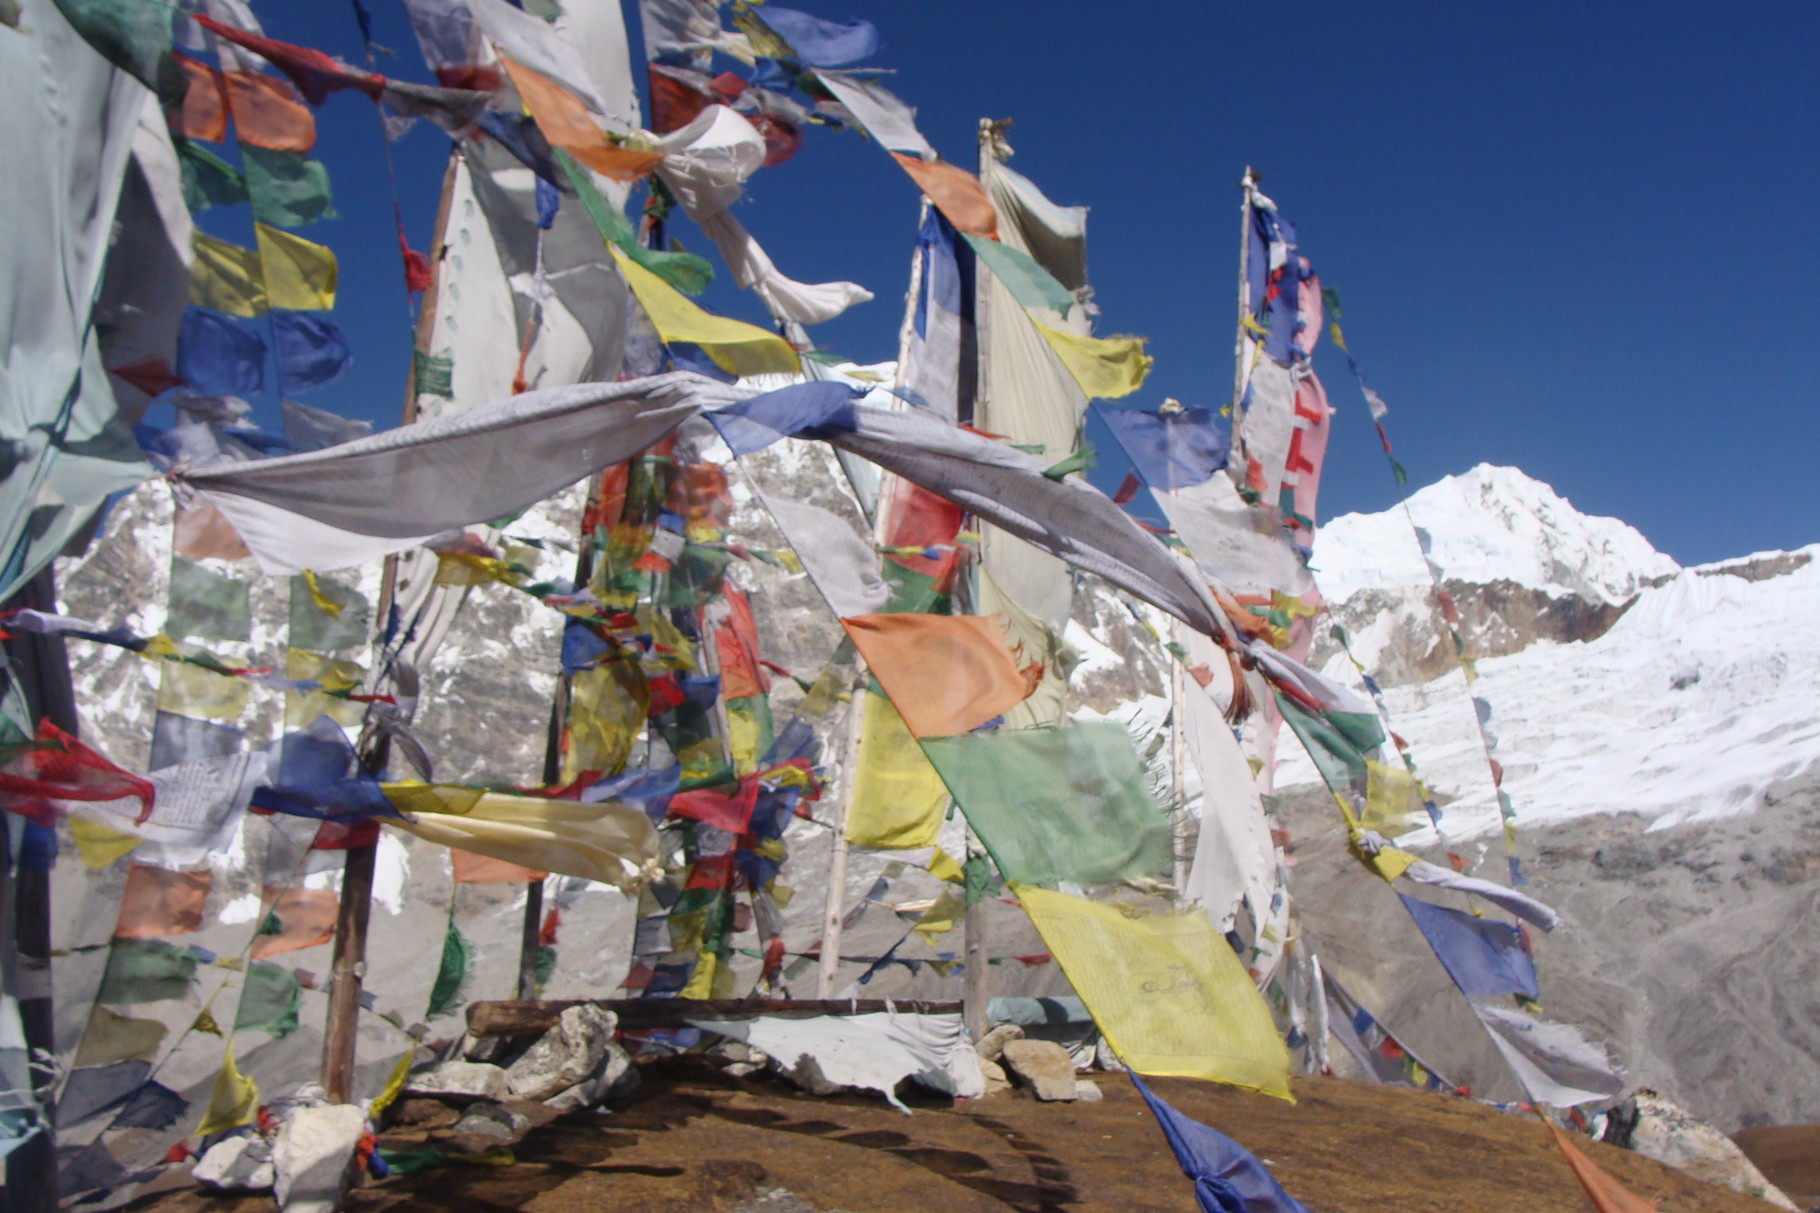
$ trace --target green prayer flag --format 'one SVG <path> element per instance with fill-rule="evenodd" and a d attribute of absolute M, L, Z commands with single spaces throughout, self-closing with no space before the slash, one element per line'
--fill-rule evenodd
<path fill-rule="evenodd" d="M 1093 466 L 1097 457 L 1097 452 L 1090 444 L 1082 443 L 1076 451 L 1044 470 L 1043 476 L 1051 480 L 1060 481 L 1072 473 L 1085 471 Z"/>
<path fill-rule="evenodd" d="M 413 386 L 416 394 L 437 396 L 446 399 L 452 399 L 452 356 L 433 356 L 417 350 L 414 354 Z"/>
<path fill-rule="evenodd" d="M 208 149 L 181 136 L 173 135 L 172 140 L 178 154 L 183 194 L 187 208 L 193 213 L 215 206 L 235 205 L 247 201 L 247 181 L 241 173 Z"/>
<path fill-rule="evenodd" d="M 234 1030 L 263 1030 L 276 1039 L 282 1039 L 298 1028 L 301 985 L 292 971 L 279 965 L 267 962 L 255 962 L 248 968 L 234 1023 Z"/>
<path fill-rule="evenodd" d="M 1168 820 L 1149 792 L 1142 765 L 1125 728 L 1111 722 L 1087 722 L 1049 728 L 924 739 L 923 748 L 1006 880 L 1024 884 L 1053 884 L 1061 881 L 1100 884 L 1161 873 L 1171 866 L 1174 854 Z"/>
<path fill-rule="evenodd" d="M 1023 308 L 1047 308 L 1066 315 L 1076 302 L 1074 296 L 1047 270 L 1026 253 L 1002 242 L 963 232 L 963 238 Z"/>
<path fill-rule="evenodd" d="M 713 278 L 713 267 L 704 259 L 694 254 L 647 249 L 639 246 L 629 220 L 596 190 L 587 171 L 566 151 L 556 147 L 551 151 L 563 169 L 604 243 L 617 246 L 631 259 L 686 295 L 699 295 Z"/>
<path fill-rule="evenodd" d="M 470 954 L 468 945 L 456 928 L 452 911 L 446 929 L 442 955 L 425 1018 L 432 1019 L 459 1003 L 461 989 L 469 970 Z"/>
<path fill-rule="evenodd" d="M 990 859 L 984 854 L 977 854 L 968 858 L 962 868 L 965 905 L 970 907 L 993 893 L 994 882 Z"/>
<path fill-rule="evenodd" d="M 164 629 L 172 638 L 238 642 L 250 642 L 250 585 L 245 581 L 216 572 L 178 557 L 173 557 L 170 567 L 167 621 Z"/>
<path fill-rule="evenodd" d="M 539 947 L 534 963 L 534 983 L 540 988 L 545 985 L 555 969 L 557 961 L 557 950 L 553 947 L 544 945 Z"/>
<path fill-rule="evenodd" d="M 369 606 L 357 588 L 338 584 L 320 576 L 316 578 L 317 587 L 325 598 L 342 607 L 338 618 L 317 605 L 307 580 L 301 576 L 292 576 L 291 581 L 289 615 L 290 647 L 313 652 L 328 652 L 362 647 L 366 644 L 369 624 Z"/>
<path fill-rule="evenodd" d="M 1341 795 L 1366 776 L 1365 755 L 1328 718 L 1311 712 L 1282 694 L 1276 694 L 1276 701 L 1283 716 L 1307 751 L 1328 788 Z"/>
<path fill-rule="evenodd" d="M 1389 458 L 1390 466 L 1396 483 L 1399 488 L 1407 486 L 1407 473 L 1400 463 L 1393 458 Z"/>
<path fill-rule="evenodd" d="M 54 0 L 55 5 L 73 28 L 96 52 L 158 94 L 161 102 L 168 107 L 180 103 L 188 88 L 188 78 L 171 56 L 173 11 L 168 4 L 147 0 Z"/>
<path fill-rule="evenodd" d="M 96 1001 L 105 1004 L 130 1005 L 183 997 L 194 979 L 199 957 L 192 950 L 155 939 L 116 938 L 112 944 Z"/>
<path fill-rule="evenodd" d="M 136 1019 L 118 1014 L 102 1006 L 94 1006 L 71 1066 L 76 1068 L 102 1066 L 125 1060 L 150 1060 L 167 1034 L 166 1025 L 158 1021 Z"/>
<path fill-rule="evenodd" d="M 271 226 L 292 228 L 311 223 L 320 218 L 335 218 L 327 169 L 320 161 L 296 152 L 273 150 L 242 142 L 240 148 L 247 190 L 256 219 Z"/>

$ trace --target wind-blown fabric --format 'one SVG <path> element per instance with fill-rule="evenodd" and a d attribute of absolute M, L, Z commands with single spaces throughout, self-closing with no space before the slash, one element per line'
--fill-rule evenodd
<path fill-rule="evenodd" d="M 1537 1001 L 1540 996 L 1534 964 L 1520 931 L 1508 924 L 1475 918 L 1468 914 L 1398 894 L 1452 981 L 1470 998 L 1491 998 L 1513 994 Z"/>
<path fill-rule="evenodd" d="M 1571 1168 L 1597 1213 L 1658 1213 L 1658 1203 L 1631 1192 L 1595 1163 L 1575 1145 L 1566 1133 L 1550 1122 L 1548 1128 L 1554 1141 Z"/>
<path fill-rule="evenodd" d="M 1164 873 L 1173 861 L 1169 821 L 1148 791 L 1142 766 L 1124 727 L 1112 722 L 1074 723 L 1054 728 L 984 732 L 968 736 L 924 738 L 924 750 L 1006 879 L 1020 884 L 1103 884 Z"/>
<path fill-rule="evenodd" d="M 908 154 L 922 160 L 935 159 L 935 151 L 915 126 L 915 110 L 873 80 L 863 79 L 842 71 L 819 69 L 813 73 L 867 133 L 886 150 Z"/>
<path fill-rule="evenodd" d="M 505 58 L 500 61 L 549 145 L 561 148 L 604 177 L 629 183 L 653 171 L 663 158 L 662 153 L 637 151 L 614 144 L 579 100 L 561 86 L 536 71 Z"/>
<path fill-rule="evenodd" d="M 706 312 L 615 246 L 609 249 L 627 284 L 664 342 L 697 344 L 724 370 L 737 376 L 796 372 L 800 364 L 796 353 L 784 339 L 759 327 Z"/>
<path fill-rule="evenodd" d="M 889 598 L 889 588 L 881 577 L 878 555 L 849 522 L 821 507 L 760 491 L 757 495 L 800 560 L 807 575 L 837 617 L 871 615 L 883 610 Z"/>
<path fill-rule="evenodd" d="M 1417 883 L 1432 885 L 1477 896 L 1514 914 L 1546 931 L 1552 931 L 1560 922 L 1559 915 L 1549 906 L 1512 888 L 1490 881 L 1468 876 L 1426 861 L 1416 860 L 1404 869 L 1402 877 Z"/>
<path fill-rule="evenodd" d="M 1235 953 L 1201 913 L 1143 915 L 1118 906 L 1021 885 L 1014 890 L 1045 942 L 1117 1054 L 1130 1070 L 1145 1074 L 1192 1077 L 1239 1086 L 1288 1099 L 1289 1056 L 1267 1006 Z"/>
<path fill-rule="evenodd" d="M 1241 497 L 1230 477 L 1217 474 L 1199 485 L 1173 491 L 1153 488 L 1154 496 L 1177 537 L 1188 549 L 1205 578 L 1239 595 L 1267 598 L 1273 590 L 1297 598 L 1314 587 L 1314 580 L 1292 546 L 1281 514 L 1273 504 L 1250 505 Z"/>
<path fill-rule="evenodd" d="M 539 391 L 307 454 L 191 472 L 188 480 L 226 514 L 268 573 L 292 573 L 348 567 L 413 547 L 442 532 L 523 510 L 591 473 L 649 447 L 703 407 L 729 403 L 745 394 L 694 374 L 676 373 L 623 383 L 585 384 Z"/>
<path fill-rule="evenodd" d="M 850 798 L 845 835 L 850 844 L 888 849 L 908 849 L 936 844 L 949 794 L 942 780 L 888 698 L 869 691 L 855 708 L 864 713 L 861 724 L 860 757 Z"/>
<path fill-rule="evenodd" d="M 1246 757 L 1219 708 L 1202 687 L 1186 686 L 1180 705 L 1189 755 L 1201 784 L 1200 828 L 1184 894 L 1200 906 L 1222 933 L 1232 925 L 1240 899 L 1248 899 L 1255 919 L 1262 920 L 1276 892 L 1276 858 L 1260 795 Z M 1185 643 L 1192 661 L 1226 664 L 1209 641 L 1181 628 L 1177 639 Z"/>
<path fill-rule="evenodd" d="M 593 803 L 489 792 L 478 789 L 418 784 L 385 784 L 386 795 L 409 817 L 391 820 L 391 824 L 426 840 L 531 868 L 598 881 L 628 892 L 640 889 L 659 871 L 657 831 L 642 808 L 610 802 Z"/>
<path fill-rule="evenodd" d="M 1626 1077 L 1622 1069 L 1613 1064 L 1602 1048 L 1588 1041 L 1571 1025 L 1542 1022 L 1520 1013 L 1474 1002 L 1473 1008 L 1531 1100 L 1557 1107 L 1567 1107 L 1614 1098 L 1623 1090 Z"/>
<path fill-rule="evenodd" d="M 578 48 L 565 38 L 549 23 L 502 0 L 467 0 L 476 25 L 504 58 L 527 67 L 570 91 L 597 114 L 608 114 L 607 106 L 599 94 Z"/>
<path fill-rule="evenodd" d="M 753 290 L 773 316 L 781 320 L 810 326 L 834 318 L 855 304 L 869 301 L 875 297 L 871 291 L 853 282 L 802 283 L 781 273 L 764 250 L 730 212 L 726 210 L 696 220 L 699 226 L 715 243 L 738 285 Z"/>
<path fill-rule="evenodd" d="M 1309 1213 L 1305 1206 L 1284 1191 L 1266 1167 L 1236 1142 L 1208 1126 L 1188 1118 L 1153 1093 L 1135 1071 L 1127 1071 L 1158 1122 L 1185 1175 L 1193 1181 L 1196 1201 L 1201 1213 Z"/>
<path fill-rule="evenodd" d="M 941 161 L 925 161 L 893 151 L 891 155 L 935 206 L 939 208 L 959 232 L 997 239 L 997 219 L 991 203 L 977 177 L 963 169 Z"/>
<path fill-rule="evenodd" d="M 990 617 L 898 613 L 842 618 L 843 627 L 913 734 L 925 738 L 964 733 L 999 716 L 1029 695 L 1042 667 L 1019 667 L 1018 658 L 1006 645 L 999 622 Z"/>
<path fill-rule="evenodd" d="M 1224 423 L 1212 409 L 1193 407 L 1172 412 L 1114 408 L 1096 403 L 1091 406 L 1128 455 L 1139 477 L 1152 489 L 1175 491 L 1204 484 L 1227 464 L 1229 438 Z"/>
<path fill-rule="evenodd" d="M 768 3 L 757 15 L 771 31 L 785 40 L 801 62 L 812 67 L 839 67 L 860 62 L 875 55 L 879 48 L 879 35 L 874 24 L 861 20 L 836 22 Z"/>

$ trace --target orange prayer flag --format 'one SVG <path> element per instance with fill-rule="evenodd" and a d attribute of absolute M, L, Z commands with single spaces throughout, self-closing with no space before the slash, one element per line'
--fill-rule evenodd
<path fill-rule="evenodd" d="M 506 861 L 456 848 L 449 848 L 455 883 L 503 883 L 526 884 L 543 880 L 548 873 Z"/>
<path fill-rule="evenodd" d="M 920 187 L 922 191 L 958 231 L 998 240 L 996 214 L 977 177 L 960 168 L 941 161 L 928 162 L 899 152 L 891 152 L 892 156 Z"/>
<path fill-rule="evenodd" d="M 313 115 L 290 84 L 273 76 L 238 72 L 224 74 L 230 110 L 234 119 L 237 139 L 270 150 L 306 153 L 312 149 L 316 140 L 316 128 Z"/>
<path fill-rule="evenodd" d="M 266 931 L 271 919 L 276 919 L 276 934 L 260 934 L 254 943 L 249 956 L 256 960 L 321 944 L 332 938 L 339 905 L 338 895 L 332 889 L 276 889 L 267 887 L 264 900 L 268 917 L 261 924 L 261 931 Z"/>
<path fill-rule="evenodd" d="M 1026 699 L 1041 679 L 1043 666 L 1033 663 L 1020 669 L 995 617 L 898 613 L 842 618 L 841 623 L 912 734 L 920 738 L 966 733 Z"/>
<path fill-rule="evenodd" d="M 1561 1151 L 1580 1182 L 1597 1213 L 1658 1213 L 1658 1206 L 1655 1202 L 1632 1193 L 1578 1149 L 1558 1127 L 1549 1122 L 1548 1127 Z"/>
<path fill-rule="evenodd" d="M 611 179 L 629 182 L 648 174 L 663 160 L 663 153 L 633 151 L 614 145 L 573 93 L 543 75 L 503 57 L 500 61 L 545 139 L 553 146 L 562 148 L 582 163 Z"/>
<path fill-rule="evenodd" d="M 211 872 L 179 872 L 135 863 L 130 866 L 114 935 L 121 938 L 149 938 L 191 933 L 200 929 L 204 904 L 212 882 Z"/>
<path fill-rule="evenodd" d="M 225 139 L 228 101 L 225 83 L 219 70 L 186 55 L 174 52 L 172 57 L 188 78 L 188 87 L 181 104 L 167 114 L 167 121 L 173 133 L 192 139 L 219 143 Z"/>
<path fill-rule="evenodd" d="M 723 595 L 729 611 L 728 619 L 717 627 L 715 635 L 723 701 L 728 701 L 769 693 L 769 680 L 759 661 L 756 625 L 744 594 L 728 584 Z"/>

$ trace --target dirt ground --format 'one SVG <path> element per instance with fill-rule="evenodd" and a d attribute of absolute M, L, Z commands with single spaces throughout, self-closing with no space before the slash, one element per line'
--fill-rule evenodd
<path fill-rule="evenodd" d="M 1765 1176 L 1795 1202 L 1805 1208 L 1820 1205 L 1820 1123 L 1750 1128 L 1735 1134 L 1733 1139 Z"/>
<path fill-rule="evenodd" d="M 693 1059 L 644 1066 L 644 1086 L 621 1111 L 571 1114 L 537 1126 L 513 1147 L 513 1166 L 454 1165 L 369 1185 L 350 1196 L 349 1209 L 364 1213 L 458 1210 L 469 1213 L 680 1213 L 702 1209 L 733 1213 L 992 1213 L 1058 1210 L 1193 1211 L 1192 1192 L 1138 1093 L 1121 1074 L 1095 1074 L 1105 1099 L 1100 1103 L 1040 1104 L 1021 1091 L 969 1102 L 911 1098 L 908 1117 L 868 1094 L 813 1098 L 772 1077 L 730 1078 Z M 1296 1105 L 1190 1080 L 1156 1079 L 1152 1088 L 1186 1114 L 1224 1131 L 1266 1161 L 1286 1188 L 1314 1213 L 1453 1213 L 1463 1209 L 1558 1213 L 1591 1207 L 1539 1122 L 1447 1096 L 1319 1078 L 1296 1081 Z M 1771 1206 L 1696 1181 L 1626 1151 L 1587 1141 L 1585 1151 L 1635 1192 L 1658 1201 L 1666 1213 L 1761 1213 Z M 270 1197 L 209 1196 L 187 1189 L 141 1199 L 130 1208 L 161 1213 L 270 1213 Z M 381 1143 L 393 1148 L 456 1143 L 422 1125 L 388 1131 Z"/>

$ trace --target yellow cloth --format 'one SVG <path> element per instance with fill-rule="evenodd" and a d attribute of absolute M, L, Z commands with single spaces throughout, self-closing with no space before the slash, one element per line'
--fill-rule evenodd
<path fill-rule="evenodd" d="M 664 342 L 697 343 L 721 369 L 742 376 L 770 373 L 794 374 L 800 367 L 796 352 L 781 337 L 757 326 L 711 314 L 695 304 L 651 271 L 633 261 L 617 247 L 608 247 L 627 283 Z"/>
<path fill-rule="evenodd" d="M 1139 916 L 1121 907 L 1022 885 L 1013 887 L 1041 936 L 1119 1057 L 1132 1069 L 1144 1074 L 1192 1077 L 1234 1085 L 1289 1099 L 1289 1054 L 1274 1025 L 1270 1011 L 1236 954 L 1201 912 Z"/>
<path fill-rule="evenodd" d="M 415 1055 L 415 1041 L 401 1057 L 388 1078 L 387 1083 L 381 1093 L 372 1100 L 368 1107 L 369 1118 L 377 1119 L 382 1112 L 394 1102 L 402 1091 L 409 1074 Z"/>
<path fill-rule="evenodd" d="M 933 845 L 938 837 L 947 796 L 945 787 L 891 702 L 879 694 L 866 693 L 861 709 L 865 713 L 845 835 L 850 844 L 889 849 L 905 849 Z"/>
<path fill-rule="evenodd" d="M 961 865 L 938 846 L 936 846 L 926 867 L 930 874 L 946 882 L 959 884 L 964 882 L 964 871 Z"/>
<path fill-rule="evenodd" d="M 1155 360 L 1144 353 L 1144 338 L 1128 336 L 1097 338 L 1058 331 L 1039 324 L 1038 329 L 1085 395 L 1092 398 L 1118 398 L 1135 392 L 1142 384 Z"/>
<path fill-rule="evenodd" d="M 960 921 L 965 912 L 965 899 L 959 891 L 951 887 L 945 887 L 932 905 L 926 910 L 912 929 L 931 947 L 935 946 L 937 937 L 953 929 Z"/>
<path fill-rule="evenodd" d="M 1360 828 L 1388 835 L 1404 832 L 1412 815 L 1423 812 L 1423 790 L 1418 780 L 1404 768 L 1380 763 L 1367 759 L 1367 787 L 1365 807 L 1359 822 Z"/>
<path fill-rule="evenodd" d="M 1409 866 L 1417 861 L 1418 856 L 1391 846 L 1380 846 L 1375 853 L 1367 852 L 1355 842 L 1348 845 L 1357 859 L 1387 882 L 1393 882 L 1402 876 Z"/>
<path fill-rule="evenodd" d="M 224 1059 L 205 1115 L 192 1136 L 201 1137 L 255 1122 L 258 1103 L 258 1090 L 255 1084 L 239 1072 L 236 1065 L 232 1041 L 228 1039 L 225 1045 Z"/>
<path fill-rule="evenodd" d="M 320 716 L 327 716 L 345 728 L 360 727 L 365 715 L 366 704 L 326 693 L 350 690 L 360 685 L 366 671 L 359 664 L 327 657 L 307 650 L 288 649 L 286 663 L 286 678 L 320 683 L 324 689 L 305 693 L 290 691 L 285 692 L 285 727 L 293 729 L 306 727 Z"/>
<path fill-rule="evenodd" d="M 178 715 L 201 719 L 232 720 L 238 718 L 245 710 L 249 701 L 250 685 L 245 679 L 217 673 L 199 666 L 168 660 L 161 665 L 157 709 Z"/>
<path fill-rule="evenodd" d="M 81 860 L 90 870 L 99 870 L 108 866 L 134 849 L 141 841 L 137 836 L 120 832 L 98 823 L 73 814 L 69 818 L 71 833 Z"/>
<path fill-rule="evenodd" d="M 248 249 L 195 231 L 194 235 L 190 301 L 196 305 L 243 317 L 260 316 L 271 306 L 292 310 L 332 310 L 336 292 L 337 264 L 332 250 L 263 224 L 256 224 L 257 249 Z"/>
<path fill-rule="evenodd" d="M 446 785 L 427 785 L 413 781 L 382 785 L 382 790 L 399 811 L 416 815 L 413 820 L 393 820 L 388 823 L 433 843 L 454 847 L 539 870 L 576 876 L 635 892 L 659 872 L 657 831 L 643 809 L 614 802 L 588 803 L 482 791 Z"/>
<path fill-rule="evenodd" d="M 561 771 L 563 783 L 572 781 L 587 771 L 596 771 L 609 776 L 622 771 L 646 717 L 649 694 L 638 666 L 624 661 L 609 661 L 598 667 L 578 671 L 570 680 L 567 731 Z"/>
<path fill-rule="evenodd" d="M 331 310 L 336 302 L 337 260 L 330 249 L 264 224 L 256 224 L 257 248 L 264 267 L 264 286 L 272 307 L 291 310 Z"/>

